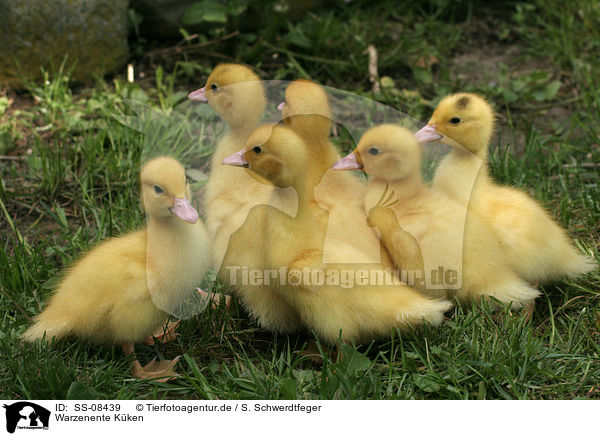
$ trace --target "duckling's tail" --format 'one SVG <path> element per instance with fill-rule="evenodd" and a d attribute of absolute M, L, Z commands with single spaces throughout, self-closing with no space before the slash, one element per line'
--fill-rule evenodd
<path fill-rule="evenodd" d="M 578 254 L 572 258 L 571 262 L 567 265 L 565 265 L 565 271 L 568 277 L 572 279 L 586 274 L 596 269 L 598 266 L 594 259 L 584 255 Z"/>
<path fill-rule="evenodd" d="M 504 304 L 511 304 L 511 308 L 517 308 L 524 307 L 535 300 L 541 293 L 536 289 L 515 277 L 510 280 L 505 280 L 504 282 L 493 287 L 493 291 L 489 294 Z"/>
<path fill-rule="evenodd" d="M 66 321 L 54 320 L 49 319 L 46 312 L 42 312 L 35 320 L 32 326 L 22 334 L 21 339 L 28 342 L 33 342 L 39 339 L 43 339 L 47 342 L 49 342 L 53 339 L 59 339 L 69 334 L 70 330 Z"/>

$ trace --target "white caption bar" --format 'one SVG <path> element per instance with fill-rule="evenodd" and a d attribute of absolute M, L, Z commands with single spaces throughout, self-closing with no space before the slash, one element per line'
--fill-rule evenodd
<path fill-rule="evenodd" d="M 517 429 L 520 435 L 528 432 L 556 434 L 589 434 L 590 430 L 597 431 L 598 402 L 564 401 L 487 401 L 483 402 L 441 401 L 201 401 L 166 401 L 144 400 L 116 401 L 32 401 L 0 400 L 3 405 L 0 434 L 31 435 L 74 435 L 81 436 L 133 434 L 161 435 L 190 430 L 199 435 L 209 431 L 230 434 L 238 431 L 240 435 L 297 434 L 315 435 L 334 430 L 335 434 L 372 434 L 383 431 L 387 434 L 436 434 L 465 436 L 471 434 L 505 434 Z"/>

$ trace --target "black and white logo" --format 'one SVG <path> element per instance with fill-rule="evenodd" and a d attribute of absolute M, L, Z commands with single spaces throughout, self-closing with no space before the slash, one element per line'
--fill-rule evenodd
<path fill-rule="evenodd" d="M 6 417 L 6 428 L 9 433 L 14 433 L 16 429 L 48 429 L 51 412 L 43 407 L 31 402 L 22 401 L 8 405 L 4 405 Z"/>

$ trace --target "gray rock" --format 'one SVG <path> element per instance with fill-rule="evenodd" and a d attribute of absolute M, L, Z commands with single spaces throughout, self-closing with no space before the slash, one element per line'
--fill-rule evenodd
<path fill-rule="evenodd" d="M 38 79 L 41 75 L 41 67 L 48 69 L 59 67 L 64 58 L 68 55 L 67 68 L 74 65 L 73 78 L 79 81 L 89 80 L 96 74 L 101 75 L 112 72 L 122 67 L 128 56 L 127 37 L 127 16 L 128 0 L 0 0 L 0 83 L 6 83 L 14 87 L 22 86 L 22 77 Z"/>

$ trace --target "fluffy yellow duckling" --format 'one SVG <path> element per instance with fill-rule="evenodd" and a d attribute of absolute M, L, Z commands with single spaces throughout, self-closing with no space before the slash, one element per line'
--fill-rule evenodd
<path fill-rule="evenodd" d="M 453 290 L 458 298 L 468 300 L 476 299 L 481 295 L 492 296 L 502 302 L 518 307 L 531 303 L 539 293 L 514 274 L 499 255 L 501 248 L 484 222 L 475 214 L 466 215 L 466 206 L 427 186 L 422 182 L 421 167 L 421 148 L 411 132 L 397 125 L 381 125 L 368 130 L 361 138 L 354 153 L 335 166 L 341 169 L 363 169 L 371 176 L 367 186 L 365 208 L 370 211 L 368 220 L 380 229 L 383 243 L 401 269 L 424 268 L 423 290 L 428 293 L 441 289 Z M 388 207 L 380 206 L 382 196 L 394 201 Z"/>
<path fill-rule="evenodd" d="M 79 260 L 69 269 L 43 312 L 37 316 L 34 323 L 23 335 L 23 340 L 30 341 L 43 338 L 47 341 L 73 335 L 99 342 L 122 344 L 124 352 L 129 355 L 134 353 L 134 343 L 141 341 L 162 325 L 169 315 L 201 281 L 210 264 L 210 251 L 208 235 L 189 199 L 184 168 L 173 158 L 162 156 L 146 162 L 141 171 L 142 202 L 148 217 L 147 228 L 102 242 Z M 172 369 L 178 359 L 172 361 L 152 362 L 143 367 L 136 359 L 131 372 L 135 377 L 167 380 L 175 375 Z"/>
<path fill-rule="evenodd" d="M 284 276 L 269 277 L 269 293 L 281 295 L 298 312 L 304 325 L 314 330 L 322 340 L 333 343 L 340 337 L 346 341 L 361 342 L 388 334 L 393 327 L 404 327 L 425 322 L 438 323 L 442 320 L 443 314 L 451 305 L 448 301 L 429 299 L 415 290 L 395 280 L 387 284 L 373 285 L 369 277 L 348 287 L 335 278 L 351 272 L 358 275 L 360 270 L 368 272 L 369 265 L 335 265 L 323 263 L 323 247 L 328 220 L 328 213 L 317 205 L 314 199 L 314 189 L 318 179 L 313 173 L 319 166 L 319 159 L 306 143 L 290 129 L 283 126 L 264 125 L 260 127 L 251 134 L 245 148 L 225 161 L 229 164 L 246 168 L 260 179 L 265 179 L 281 189 L 292 187 L 298 194 L 298 213 L 293 217 L 268 205 L 254 207 L 241 232 L 264 232 L 264 265 L 271 271 L 284 271 Z M 384 273 L 383 267 L 378 265 L 379 273 Z M 345 244 L 341 249 L 350 250 Z"/>
<path fill-rule="evenodd" d="M 319 181 L 315 189 L 315 199 L 321 207 L 329 212 L 329 222 L 325 241 L 324 256 L 324 263 L 369 263 L 382 262 L 391 266 L 391 262 L 385 252 L 381 253 L 379 240 L 373 230 L 367 224 L 362 202 L 362 198 L 365 192 L 365 184 L 351 174 L 331 170 L 331 166 L 339 159 L 338 151 L 328 138 L 331 127 L 331 116 L 328 96 L 323 88 L 316 83 L 306 80 L 296 80 L 286 87 L 285 101 L 278 106 L 282 114 L 283 123 L 296 132 L 310 146 L 310 150 L 317 156 L 312 173 Z M 360 243 L 361 250 L 340 250 L 340 245 L 345 243 L 355 247 Z M 353 258 L 348 257 L 349 252 L 356 254 Z M 351 236 L 348 232 L 348 228 L 353 228 Z"/>
<path fill-rule="evenodd" d="M 263 114 L 266 103 L 264 88 L 258 76 L 250 69 L 242 65 L 232 64 L 220 64 L 210 74 L 204 87 L 189 94 L 190 99 L 198 101 L 206 101 L 229 126 L 229 130 L 219 142 L 216 147 L 211 160 L 211 171 L 205 189 L 204 198 L 206 213 L 206 225 L 209 234 L 214 241 L 215 265 L 218 270 L 230 236 L 244 221 L 249 209 L 270 196 L 270 190 L 268 186 L 258 183 L 245 172 L 235 171 L 230 167 L 222 166 L 223 159 L 242 148 L 249 134 L 257 125 Z"/>
<path fill-rule="evenodd" d="M 204 197 L 207 230 L 213 242 L 213 266 L 219 273 L 220 279 L 231 286 L 236 294 L 242 296 L 242 300 L 252 316 L 256 318 L 263 327 L 282 332 L 291 332 L 297 328 L 295 311 L 276 296 L 257 291 L 253 288 L 233 285 L 229 281 L 228 267 L 253 264 L 258 255 L 262 238 L 259 233 L 251 236 L 258 242 L 254 244 L 242 244 L 235 250 L 229 250 L 230 255 L 225 258 L 230 242 L 230 236 L 242 226 L 246 220 L 249 212 L 254 206 L 279 201 L 280 195 L 273 195 L 273 185 L 266 183 L 262 183 L 248 173 L 222 164 L 225 158 L 243 148 L 249 134 L 257 125 L 265 110 L 266 100 L 264 87 L 258 76 L 248 67 L 236 64 L 221 64 L 216 67 L 209 76 L 204 87 L 191 93 L 188 97 L 193 100 L 207 102 L 228 125 L 230 129 L 217 145 L 212 157 L 210 174 L 205 189 Z M 293 201 L 285 199 L 274 205 L 295 214 L 296 205 Z"/>
<path fill-rule="evenodd" d="M 489 103 L 479 96 L 467 93 L 459 93 L 445 98 L 439 103 L 428 124 L 415 135 L 422 142 L 440 139 L 442 143 L 452 146 L 452 152 L 443 159 L 436 171 L 433 187 L 452 196 L 465 204 L 469 203 L 469 209 L 477 212 L 492 226 L 511 266 L 521 278 L 531 283 L 552 281 L 565 277 L 574 277 L 587 273 L 595 268 L 593 260 L 579 253 L 571 243 L 567 234 L 536 201 L 520 190 L 496 184 L 490 176 L 487 163 L 488 146 L 494 129 L 494 113 Z"/>
<path fill-rule="evenodd" d="M 323 159 L 317 163 L 314 173 L 320 179 L 322 184 L 328 185 L 324 190 L 324 199 L 327 205 L 336 198 L 348 196 L 348 188 L 365 189 L 361 182 L 350 175 L 333 171 L 328 171 L 333 163 L 339 159 L 338 151 L 329 140 L 329 135 L 331 128 L 331 116 L 328 96 L 324 89 L 316 83 L 307 80 L 301 79 L 289 84 L 285 92 L 285 100 L 277 107 L 281 112 L 283 123 L 293 130 Z"/>

